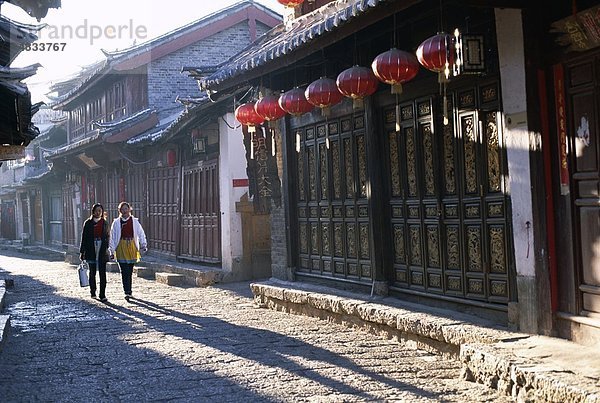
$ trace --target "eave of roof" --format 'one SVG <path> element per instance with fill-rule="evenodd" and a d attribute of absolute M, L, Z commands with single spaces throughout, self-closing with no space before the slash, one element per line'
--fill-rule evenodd
<path fill-rule="evenodd" d="M 101 135 L 98 129 L 96 132 L 86 137 L 74 142 L 61 147 L 55 149 L 49 153 L 48 158 L 51 159 L 63 156 L 63 155 L 72 153 L 92 144 L 100 141 L 101 139 Z"/>
<path fill-rule="evenodd" d="M 199 80 L 201 87 L 210 90 L 222 90 L 269 72 L 278 68 L 278 64 L 289 65 L 327 45 L 343 38 L 371 23 L 366 17 L 376 9 L 382 9 L 384 4 L 390 4 L 389 10 L 384 10 L 386 15 L 408 8 L 422 0 L 338 0 L 329 3 L 317 9 L 290 22 L 278 25 L 239 54 L 235 56 L 226 63 L 216 72 Z M 317 41 L 321 41 L 318 46 L 313 46 Z M 337 35 L 330 35 L 335 31 Z"/>
<path fill-rule="evenodd" d="M 61 8 L 61 0 L 4 0 L 15 5 L 21 8 L 27 12 L 31 16 L 36 18 L 38 21 L 46 16 L 50 8 Z"/>
<path fill-rule="evenodd" d="M 20 23 L 12 20 L 0 15 L 0 65 L 8 66 L 20 54 L 23 49 L 23 45 L 31 43 L 38 39 L 37 32 L 47 25 L 46 24 L 34 25 Z"/>

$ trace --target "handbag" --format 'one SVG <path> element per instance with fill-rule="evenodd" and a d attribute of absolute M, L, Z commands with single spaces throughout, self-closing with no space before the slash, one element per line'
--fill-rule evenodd
<path fill-rule="evenodd" d="M 81 287 L 88 287 L 89 285 L 88 269 L 88 265 L 85 261 L 81 261 L 81 262 L 78 267 L 78 272 L 79 282 Z"/>

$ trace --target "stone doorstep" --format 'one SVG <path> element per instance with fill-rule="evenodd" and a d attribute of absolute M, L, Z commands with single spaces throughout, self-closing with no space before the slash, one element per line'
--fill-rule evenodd
<path fill-rule="evenodd" d="M 222 270 L 217 268 L 213 269 L 208 269 L 204 268 L 200 269 L 190 268 L 180 266 L 173 264 L 153 262 L 141 262 L 137 269 L 142 269 L 143 276 L 137 275 L 141 278 L 147 274 L 150 279 L 154 277 L 154 273 L 167 273 L 178 274 L 184 276 L 186 280 L 185 284 L 191 286 L 196 286 L 201 287 L 211 285 L 222 281 L 226 273 Z"/>
<path fill-rule="evenodd" d="M 398 301 L 385 298 L 370 302 L 365 296 L 312 285 L 274 281 L 250 284 L 255 300 L 261 306 L 289 313 L 316 317 L 369 331 L 432 352 L 461 360 L 463 378 L 485 384 L 522 401 L 589 402 L 600 403 L 600 350 L 559 339 L 540 336 L 533 336 L 490 327 L 486 324 L 481 324 L 479 319 L 450 311 L 442 315 L 438 309 L 419 306 L 414 309 L 404 307 Z M 578 366 L 569 361 L 569 356 L 580 362 Z M 566 351 L 562 355 L 556 351 Z"/>
<path fill-rule="evenodd" d="M 184 275 L 178 274 L 158 272 L 155 274 L 156 282 L 168 285 L 174 286 L 178 286 L 185 285 L 186 281 L 186 277 Z"/>
<path fill-rule="evenodd" d="M 147 267 L 134 266 L 134 273 L 135 273 L 137 277 L 154 280 L 155 279 L 156 271 Z M 118 267 L 117 270 L 118 272 Z"/>

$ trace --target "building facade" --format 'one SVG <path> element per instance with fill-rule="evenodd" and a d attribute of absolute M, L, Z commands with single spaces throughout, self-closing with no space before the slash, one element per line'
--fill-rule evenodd
<path fill-rule="evenodd" d="M 556 43 L 550 24 L 570 15 L 559 6 L 547 8 L 539 19 L 536 7 L 519 2 L 450 2 L 441 4 L 425 1 L 327 1 L 307 3 L 289 12 L 285 22 L 213 74 L 199 80 L 204 88 L 219 94 L 244 83 L 278 92 L 305 86 L 322 76 L 333 78 L 352 65 L 370 66 L 375 56 L 393 47 L 414 52 L 421 42 L 441 31 L 451 32 L 456 28 L 470 41 L 467 56 L 480 62 L 478 70 L 452 77 L 446 87 L 439 84 L 436 75 L 422 68 L 400 95 L 392 95 L 384 84 L 357 109 L 349 98 L 332 107 L 328 117 L 316 110 L 298 117 L 287 116 L 279 121 L 277 155 L 283 203 L 271 210 L 273 275 L 281 279 L 307 281 L 357 289 L 479 314 L 530 333 L 559 335 L 586 343 L 593 342 L 597 327 L 595 293 L 598 265 L 595 260 L 597 216 L 595 208 L 597 145 L 582 147 L 597 132 L 595 120 L 598 111 L 596 55 L 592 49 L 578 57 L 563 49 L 550 58 L 540 55 Z M 570 135 L 584 131 L 566 149 L 587 153 L 566 162 L 572 167 L 570 186 L 579 186 L 579 198 L 564 200 L 556 218 L 546 201 L 558 187 L 556 123 L 542 124 L 540 114 L 549 89 L 556 56 L 565 69 L 567 121 Z M 576 2 L 588 13 L 579 24 L 594 33 L 597 10 L 585 2 Z M 584 326 L 589 330 L 583 338 L 567 328 Z M 546 168 L 542 156 L 546 149 L 551 149 Z M 564 224 L 568 231 L 550 231 Z M 548 270 L 553 265 L 563 266 L 563 270 Z M 539 76 L 535 66 L 548 76 Z"/>

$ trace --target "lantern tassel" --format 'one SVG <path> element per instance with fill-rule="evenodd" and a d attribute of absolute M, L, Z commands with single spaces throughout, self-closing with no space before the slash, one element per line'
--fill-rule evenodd
<path fill-rule="evenodd" d="M 251 148 L 250 153 L 250 157 L 252 161 L 254 158 L 254 132 L 252 132 L 250 136 L 250 146 Z"/>
<path fill-rule="evenodd" d="M 354 110 L 363 109 L 364 107 L 364 103 L 363 98 L 353 98 L 353 108 Z"/>
<path fill-rule="evenodd" d="M 447 90 L 447 85 L 445 82 L 443 85 L 443 122 L 444 126 L 448 125 L 449 121 L 448 116 L 448 106 L 446 88 Z"/>
<path fill-rule="evenodd" d="M 330 148 L 329 135 L 329 127 L 327 118 L 326 117 L 325 124 L 326 122 L 325 129 L 325 133 L 326 139 L 325 137 L 326 148 L 328 149 Z"/>
<path fill-rule="evenodd" d="M 391 85 L 391 93 L 394 94 L 398 95 L 402 93 L 403 90 L 402 85 L 401 83 L 395 83 Z"/>
<path fill-rule="evenodd" d="M 297 153 L 300 153 L 301 145 L 301 141 L 300 132 L 297 132 L 296 135 L 296 149 Z"/>
<path fill-rule="evenodd" d="M 272 156 L 275 156 L 276 154 L 276 149 L 275 134 L 275 130 L 273 129 L 271 129 L 271 142 L 272 152 Z"/>
<path fill-rule="evenodd" d="M 397 93 L 396 95 L 395 115 L 395 122 L 396 120 L 395 126 L 396 132 L 400 132 L 401 128 L 400 123 L 401 116 L 400 118 L 400 111 L 401 113 L 399 102 L 399 97 Z"/>

